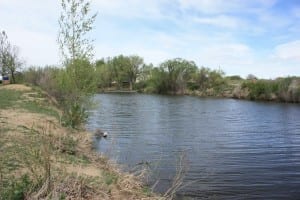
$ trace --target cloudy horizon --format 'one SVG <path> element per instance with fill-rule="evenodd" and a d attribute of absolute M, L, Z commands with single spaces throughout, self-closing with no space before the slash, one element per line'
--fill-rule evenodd
<path fill-rule="evenodd" d="M 135 54 L 143 57 L 146 63 L 152 63 L 156 65 L 168 59 L 179 57 L 196 62 L 198 66 L 208 67 L 214 69 L 221 69 L 228 75 L 240 75 L 244 77 L 248 74 L 253 74 L 262 78 L 273 78 L 281 76 L 295 75 L 300 76 L 300 24 L 296 22 L 300 21 L 300 1 L 288 0 L 254 0 L 250 1 L 232 0 L 159 0 L 92 0 L 92 13 L 99 12 L 90 36 L 95 40 L 95 59 L 115 56 L 120 54 L 129 55 Z M 41 1 L 35 0 L 20 1 L 16 0 L 0 0 L 0 30 L 6 31 L 11 43 L 20 48 L 21 57 L 25 59 L 27 66 L 36 65 L 40 66 L 60 64 L 60 60 L 57 41 L 58 21 L 60 13 L 60 1 L 46 0 Z"/>

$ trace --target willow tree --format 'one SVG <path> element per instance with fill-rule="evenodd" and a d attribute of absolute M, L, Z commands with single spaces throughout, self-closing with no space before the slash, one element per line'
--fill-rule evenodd
<path fill-rule="evenodd" d="M 85 0 L 61 0 L 61 5 L 62 9 L 61 14 L 59 21 L 59 26 L 60 28 L 58 37 L 58 41 L 61 53 L 65 61 L 69 61 L 73 62 L 76 59 L 91 59 L 93 56 L 93 40 L 89 39 L 87 35 L 93 28 L 93 24 L 96 18 L 97 13 L 90 15 L 90 2 Z"/>
<path fill-rule="evenodd" d="M 175 59 L 168 60 L 162 63 L 160 66 L 162 68 L 167 72 L 168 76 L 168 88 L 170 92 L 184 94 L 186 87 L 186 83 L 191 79 L 192 75 L 196 72 L 197 68 L 197 66 L 194 62 L 179 58 L 175 58 Z"/>

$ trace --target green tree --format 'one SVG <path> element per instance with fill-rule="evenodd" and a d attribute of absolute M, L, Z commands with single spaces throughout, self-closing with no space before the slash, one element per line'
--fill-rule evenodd
<path fill-rule="evenodd" d="M 109 58 L 107 63 L 104 59 L 101 59 L 96 61 L 96 71 L 97 81 L 98 87 L 103 88 L 111 87 L 111 84 L 113 80 L 113 73 L 111 65 L 109 62 Z"/>
<path fill-rule="evenodd" d="M 112 58 L 108 63 L 108 64 L 112 71 L 113 79 L 115 81 L 116 81 L 119 88 L 121 87 L 123 82 L 125 81 L 129 81 L 127 74 L 127 69 L 130 68 L 130 61 L 128 57 L 121 55 L 120 55 Z"/>
<path fill-rule="evenodd" d="M 168 76 L 168 87 L 170 92 L 183 94 L 185 92 L 186 86 L 187 81 L 191 79 L 193 74 L 195 73 L 197 69 L 197 64 L 196 66 L 195 62 L 179 58 L 175 58 L 177 59 L 168 60 L 161 64 L 160 66 L 167 72 Z"/>
<path fill-rule="evenodd" d="M 140 70 L 140 72 L 138 76 L 138 79 L 141 81 L 145 82 L 151 78 L 151 73 L 154 67 L 152 63 L 148 64 L 143 64 L 143 65 Z"/>
<path fill-rule="evenodd" d="M 126 71 L 125 73 L 127 74 L 129 83 L 130 85 L 130 90 L 134 89 L 133 88 L 134 83 L 135 84 L 137 77 L 140 72 L 140 70 L 144 63 L 143 58 L 140 57 L 136 55 L 132 55 L 134 56 L 129 56 L 129 65 L 127 65 Z"/>
<path fill-rule="evenodd" d="M 85 0 L 61 0 L 61 5 L 62 9 L 61 14 L 59 21 L 59 25 L 60 29 L 58 37 L 58 41 L 61 52 L 64 59 L 68 61 L 76 59 L 91 59 L 93 56 L 93 48 L 92 41 L 87 37 L 87 33 L 92 30 L 92 26 L 96 18 L 97 13 L 89 16 L 90 8 L 90 2 Z"/>
<path fill-rule="evenodd" d="M 89 97 L 96 91 L 96 71 L 95 66 L 90 63 L 93 56 L 93 41 L 88 38 L 87 34 L 92 30 L 92 26 L 96 18 L 97 14 L 89 16 L 90 8 L 90 2 L 85 0 L 61 0 L 61 5 L 62 9 L 59 21 L 59 28 L 58 41 L 62 56 L 64 60 L 65 69 L 57 76 L 57 81 L 59 84 L 58 89 L 62 95 L 61 98 L 64 111 L 65 124 L 74 128 L 75 128 L 85 121 L 86 117 L 86 108 L 90 99 Z"/>
<path fill-rule="evenodd" d="M 147 85 L 146 92 L 152 92 L 162 94 L 168 93 L 169 91 L 168 74 L 162 67 L 154 67 L 151 71 L 150 77 L 148 81 L 147 80 Z"/>
<path fill-rule="evenodd" d="M 204 90 L 208 88 L 209 84 L 209 76 L 210 70 L 209 68 L 201 67 L 195 74 L 195 78 L 194 76 L 195 81 L 198 86 L 198 87 L 200 90 Z"/>

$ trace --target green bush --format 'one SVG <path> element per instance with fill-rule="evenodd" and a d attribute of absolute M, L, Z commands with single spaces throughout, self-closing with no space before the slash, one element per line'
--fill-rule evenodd
<path fill-rule="evenodd" d="M 70 103 L 70 105 L 66 105 L 65 108 L 63 115 L 62 120 L 63 125 L 73 128 L 79 128 L 81 124 L 85 123 L 88 117 L 86 110 L 81 104 L 74 102 L 75 103 Z"/>
<path fill-rule="evenodd" d="M 257 81 L 247 81 L 243 82 L 242 87 L 243 89 L 248 88 L 249 92 L 249 98 L 252 100 L 268 100 L 270 99 L 272 94 L 276 94 L 278 91 L 278 84 L 276 81 L 266 80 L 259 80 Z"/>
<path fill-rule="evenodd" d="M 15 200 L 21 200 L 26 199 L 26 194 L 29 193 L 31 188 L 33 184 L 28 175 L 24 174 L 19 180 L 14 179 L 14 178 L 7 180 L 5 184 L 0 190 L 0 199 Z"/>
<path fill-rule="evenodd" d="M 78 128 L 81 124 L 85 122 L 87 118 L 87 114 L 86 109 L 88 106 L 91 95 L 95 93 L 97 89 L 97 82 L 96 71 L 95 66 L 91 64 L 88 60 L 84 59 L 76 59 L 71 62 L 66 64 L 65 67 L 60 69 L 56 67 L 34 68 L 33 66 L 24 72 L 24 79 L 27 83 L 41 87 L 45 91 L 56 99 L 60 107 L 63 111 L 63 115 L 62 117 L 64 125 L 74 128 Z"/>

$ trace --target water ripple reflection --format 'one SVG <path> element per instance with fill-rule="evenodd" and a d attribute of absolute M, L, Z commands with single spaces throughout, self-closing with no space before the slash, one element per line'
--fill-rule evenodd
<path fill-rule="evenodd" d="M 300 199 L 300 105 L 250 102 L 225 99 L 210 99 L 191 97 L 179 97 L 127 94 L 103 94 L 95 96 L 95 101 L 99 103 L 99 108 L 91 111 L 91 116 L 87 124 L 88 129 L 94 130 L 97 126 L 110 132 L 110 137 L 106 140 L 97 141 L 97 148 L 118 162 L 124 164 L 130 168 L 141 162 L 149 162 L 155 171 L 154 180 L 160 179 L 155 191 L 164 192 L 169 186 L 171 180 L 175 173 L 178 155 L 182 152 L 186 152 L 189 169 L 184 181 L 191 184 L 178 192 L 177 199 Z"/>

